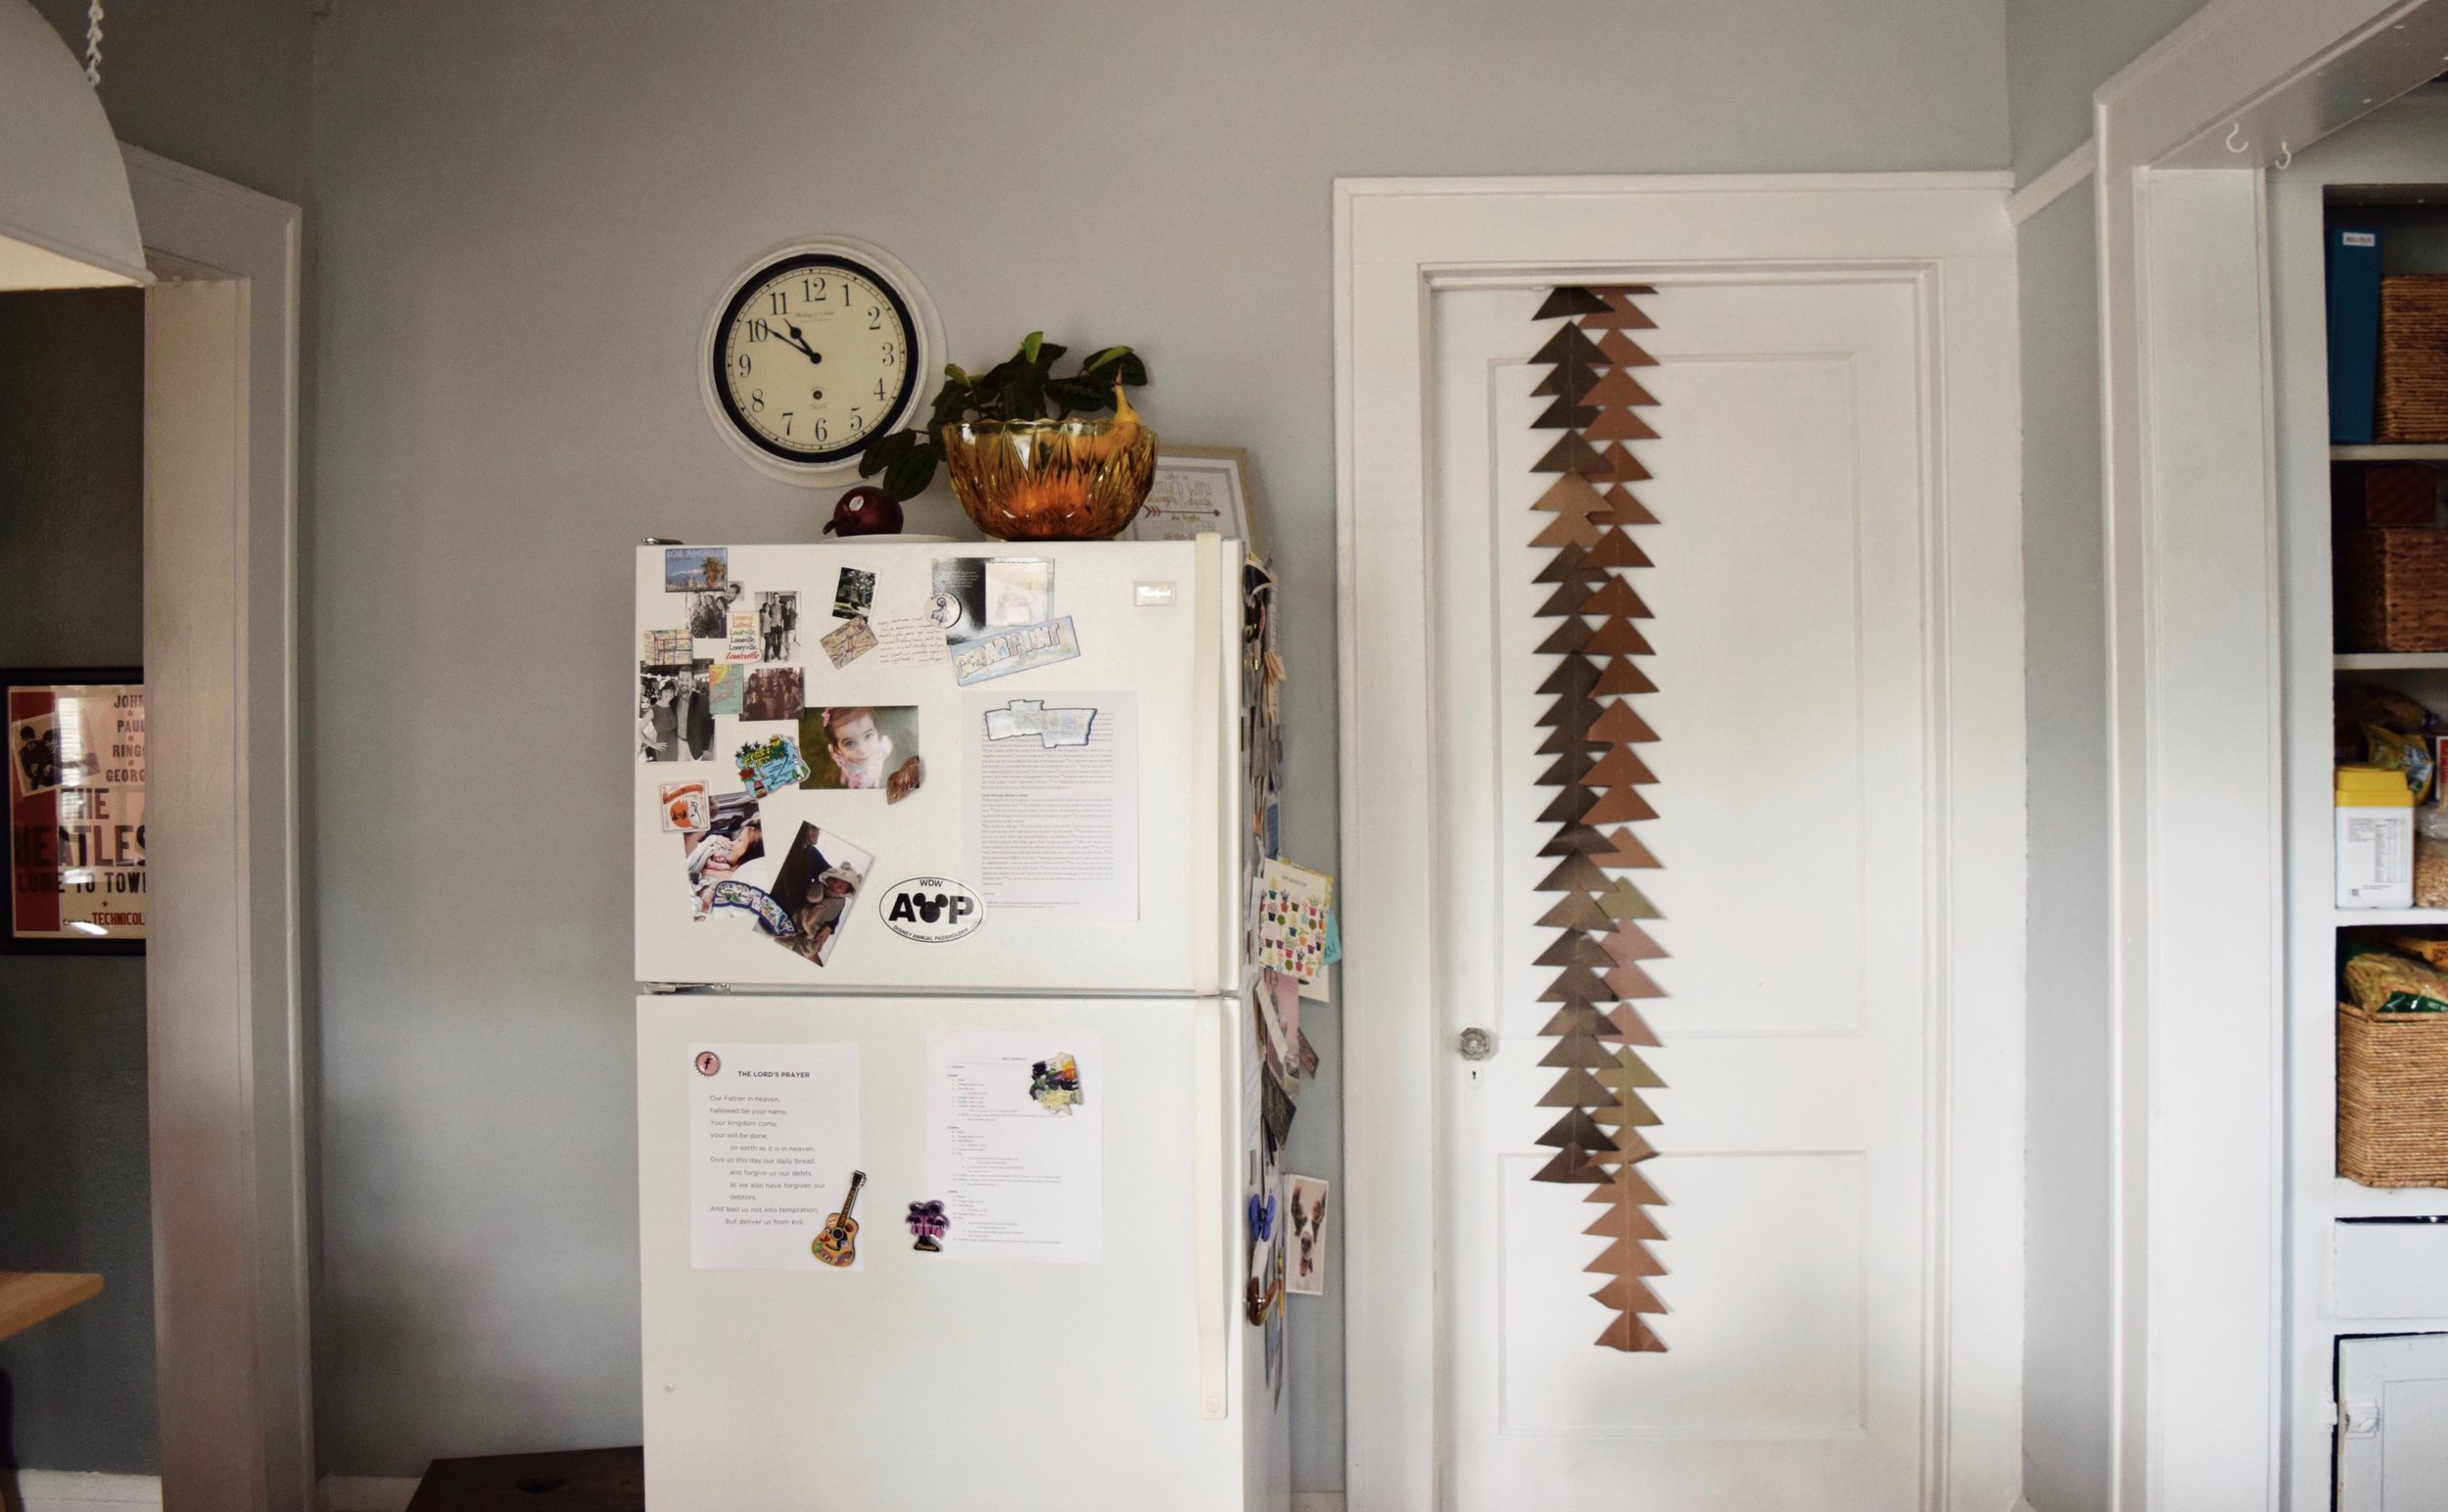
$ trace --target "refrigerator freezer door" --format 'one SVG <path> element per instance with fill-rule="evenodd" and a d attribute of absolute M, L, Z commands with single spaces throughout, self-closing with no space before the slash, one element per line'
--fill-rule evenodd
<path fill-rule="evenodd" d="M 856 990 L 1195 994 L 1237 990 L 1239 915 L 1240 546 L 1211 537 L 1194 543 L 1009 544 L 894 543 L 723 547 L 710 575 L 701 548 L 640 547 L 636 571 L 637 727 L 634 751 L 636 975 L 641 982 Z M 954 619 L 956 642 L 1049 607 L 1078 654 L 964 685 L 934 616 Z M 761 765 L 782 785 L 754 798 L 747 770 Z M 793 951 L 776 939 L 794 930 L 821 950 Z M 844 784 L 916 779 L 916 791 Z"/>
<path fill-rule="evenodd" d="M 1257 1331 L 1240 1323 L 1200 1243 L 1241 1241 L 1235 1184 L 1200 1167 L 1218 1154 L 1213 1131 L 1200 1128 L 1194 1074 L 1237 1082 L 1241 1015 L 1232 1001 L 653 995 L 636 1002 L 643 1394 L 648 1504 L 665 1512 L 976 1508 L 1068 1512 L 1256 1512 L 1279 1478 L 1281 1420 L 1261 1378 Z M 1082 1090 L 1102 1115 L 1103 1259 L 1096 1263 L 1022 1263 L 962 1258 L 957 1215 L 939 1252 L 919 1252 L 904 1223 L 908 1204 L 943 1197 L 928 1189 L 928 1036 L 1014 1029 L 1052 1054 L 1094 1037 L 1096 1075 Z M 691 1113 L 708 1046 L 740 1063 L 776 1044 L 837 1047 L 805 1061 L 838 1067 L 855 1056 L 861 1228 L 855 1268 L 692 1269 Z M 1220 1382 L 1229 1399 L 1213 1414 L 1207 1395 Z M 1201 1352 L 1213 1341 L 1224 1350 L 1220 1372 Z"/>

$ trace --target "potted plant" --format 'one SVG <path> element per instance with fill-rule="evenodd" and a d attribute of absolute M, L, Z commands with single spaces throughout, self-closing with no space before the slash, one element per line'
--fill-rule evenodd
<path fill-rule="evenodd" d="M 971 520 L 990 537 L 1005 540 L 1104 540 L 1119 534 L 1141 508 L 1153 480 L 1156 439 L 1131 408 L 1124 389 L 1148 383 L 1146 365 L 1129 347 L 1107 347 L 1090 355 L 1070 375 L 1056 377 L 1052 369 L 1068 350 L 1033 331 L 1012 357 L 976 377 L 950 363 L 927 424 L 889 435 L 867 451 L 859 469 L 897 499 L 908 500 L 930 485 L 939 464 L 948 469 L 956 496 Z"/>

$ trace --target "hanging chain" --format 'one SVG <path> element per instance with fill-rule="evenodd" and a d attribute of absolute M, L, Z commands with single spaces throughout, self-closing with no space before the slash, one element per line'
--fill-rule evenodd
<path fill-rule="evenodd" d="M 86 39 L 85 74 L 90 85 L 98 87 L 101 74 L 101 54 L 104 13 L 102 0 L 90 0 L 87 17 L 88 21 Z"/>

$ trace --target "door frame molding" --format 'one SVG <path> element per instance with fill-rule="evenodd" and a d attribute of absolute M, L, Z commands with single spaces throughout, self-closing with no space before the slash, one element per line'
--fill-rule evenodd
<path fill-rule="evenodd" d="M 2095 98 L 2108 650 L 2113 1119 L 2111 1505 L 2115 1512 L 2189 1506 L 2277 1509 L 2287 1458 L 2284 913 L 2278 462 L 2264 169 L 2437 72 L 2448 46 L 2448 0 L 2214 0 L 2098 88 Z M 2322 1481 L 2294 1454 L 2308 1495 Z M 2327 1376 L 2297 1371 L 2292 1393 Z"/>
<path fill-rule="evenodd" d="M 1917 286 L 1923 318 L 1929 585 L 1927 755 L 1936 780 L 1929 894 L 1931 1113 L 1929 1349 L 1937 1388 L 1924 1411 L 1924 1506 L 1993 1510 L 2012 1501 L 2021 1477 L 2024 791 L 2020 457 L 2013 240 L 2005 210 L 2010 174 L 1952 173 L 1337 180 L 1335 213 L 1342 838 L 1341 903 L 1350 938 L 1371 942 L 1345 959 L 1346 1496 L 1353 1512 L 1411 1512 L 1442 1505 L 1451 1454 L 1435 1176 L 1442 1009 L 1431 969 L 1433 846 L 1418 818 L 1431 811 L 1428 473 L 1432 291 L 1446 280 L 1874 268 Z"/>
<path fill-rule="evenodd" d="M 146 293 L 145 497 L 145 668 L 154 780 L 149 806 L 155 923 L 147 954 L 148 1084 L 162 1496 L 167 1504 L 307 1512 L 314 1504 L 306 1064 L 299 895 L 295 585 L 302 213 L 298 208 L 132 147 L 121 147 L 154 284 Z"/>

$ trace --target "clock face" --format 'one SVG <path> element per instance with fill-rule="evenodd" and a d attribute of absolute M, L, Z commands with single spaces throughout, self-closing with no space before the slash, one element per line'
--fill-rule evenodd
<path fill-rule="evenodd" d="M 851 256 L 802 252 L 753 270 L 719 313 L 711 342 L 712 389 L 724 417 L 742 440 L 782 463 L 829 468 L 854 458 L 906 418 L 918 395 L 918 326 L 909 303 L 890 278 Z"/>

